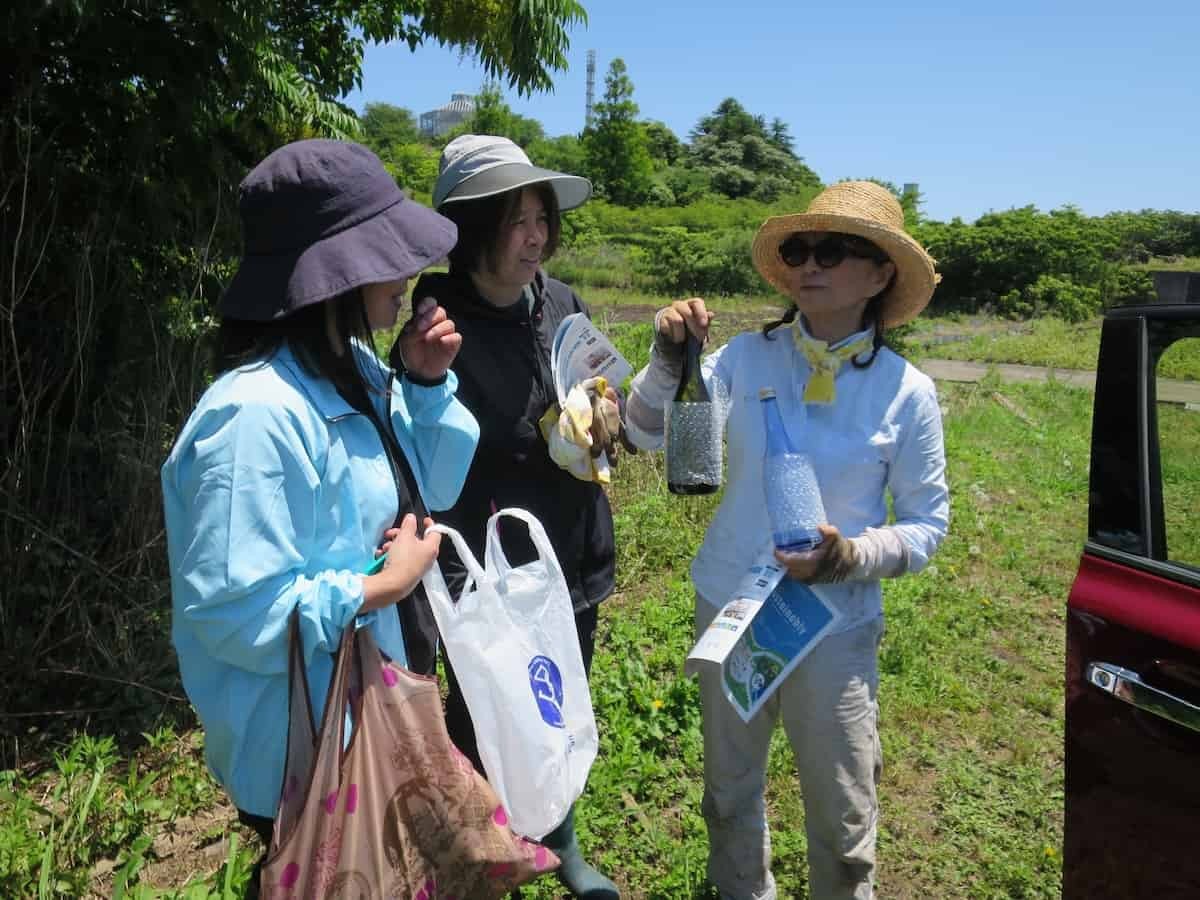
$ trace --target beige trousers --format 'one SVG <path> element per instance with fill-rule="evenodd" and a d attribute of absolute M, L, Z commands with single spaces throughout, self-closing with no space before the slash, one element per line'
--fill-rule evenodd
<path fill-rule="evenodd" d="M 878 813 L 876 786 L 883 764 L 877 729 L 877 652 L 884 625 L 881 617 L 842 633 L 827 636 L 810 652 L 751 721 L 745 724 L 723 694 L 719 671 L 705 671 L 700 679 L 703 714 L 705 791 L 702 807 L 709 835 L 708 877 L 726 900 L 775 900 L 777 895 L 770 869 L 770 842 L 764 795 L 769 742 L 776 723 L 781 718 L 794 754 L 804 804 L 808 854 L 810 896 L 816 900 L 872 900 Z M 697 597 L 696 624 L 698 636 L 716 614 L 715 608 Z"/>

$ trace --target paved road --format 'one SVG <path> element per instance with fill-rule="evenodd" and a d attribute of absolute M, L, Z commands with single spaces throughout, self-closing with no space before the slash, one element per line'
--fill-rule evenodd
<path fill-rule="evenodd" d="M 949 360 L 925 360 L 919 367 L 934 379 L 953 381 L 972 382 L 981 380 L 991 369 L 995 369 L 1001 378 L 1007 381 L 1045 381 L 1052 376 L 1058 381 L 1089 389 L 1094 389 L 1095 373 L 1091 371 L 1049 368 L 1010 364 L 987 364 Z M 1157 389 L 1157 397 L 1160 402 L 1178 403 L 1200 410 L 1200 382 L 1159 379 Z"/>

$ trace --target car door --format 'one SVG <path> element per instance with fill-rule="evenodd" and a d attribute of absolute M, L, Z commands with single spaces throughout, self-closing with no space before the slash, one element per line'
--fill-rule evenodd
<path fill-rule="evenodd" d="M 1200 304 L 1131 307 L 1110 311 L 1103 326 L 1094 405 L 1087 540 L 1068 602 L 1066 657 L 1064 898 L 1200 898 L 1200 404 L 1158 376 L 1163 359 L 1200 348 Z"/>

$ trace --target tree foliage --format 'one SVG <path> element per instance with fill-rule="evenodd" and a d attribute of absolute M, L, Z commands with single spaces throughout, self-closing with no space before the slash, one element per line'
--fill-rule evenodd
<path fill-rule="evenodd" d="M 543 138 L 530 142 L 525 148 L 532 162 L 536 165 L 546 168 L 571 174 L 584 174 L 587 169 L 587 160 L 583 141 L 574 135 L 564 135 L 552 138 Z"/>
<path fill-rule="evenodd" d="M 399 185 L 418 198 L 428 198 L 437 176 L 439 155 L 436 149 L 423 140 L 413 114 L 405 108 L 379 102 L 367 104 L 359 120 L 360 140 L 377 154 Z"/>
<path fill-rule="evenodd" d="M 638 107 L 633 98 L 634 88 L 623 59 L 615 58 L 610 65 L 605 80 L 604 99 L 594 105 L 594 125 L 585 130 L 583 138 L 587 162 L 587 172 L 603 195 L 621 205 L 634 205 L 645 200 L 651 191 L 653 170 L 644 129 L 637 120 Z"/>
<path fill-rule="evenodd" d="M 426 37 L 461 50 L 478 61 L 489 79 L 505 81 L 522 94 L 553 89 L 551 72 L 567 68 L 568 31 L 571 26 L 587 23 L 586 10 L 577 0 L 424 0 L 407 0 L 400 6 L 411 7 L 414 14 L 421 12 L 420 31 L 408 40 L 413 49 Z"/>
<path fill-rule="evenodd" d="M 785 123 L 776 118 L 769 127 L 764 118 L 750 113 L 734 98 L 726 98 L 710 115 L 703 117 L 692 131 L 687 166 L 702 171 L 707 177 L 712 190 L 731 198 L 750 197 L 768 201 L 792 191 L 821 184 L 819 178 L 792 151 L 792 140 Z"/>
<path fill-rule="evenodd" d="M 674 165 L 682 159 L 685 149 L 683 143 L 665 123 L 654 120 L 642 122 L 646 138 L 647 150 L 657 167 L 669 167 Z"/>
<path fill-rule="evenodd" d="M 540 121 L 513 112 L 503 95 L 500 85 L 496 82 L 489 82 L 484 84 L 476 96 L 474 113 L 464 124 L 443 137 L 447 142 L 454 136 L 465 133 L 486 134 L 508 137 L 523 148 L 546 137 Z"/>
<path fill-rule="evenodd" d="M 236 186 L 250 166 L 281 143 L 298 137 L 359 135 L 359 121 L 339 99 L 359 84 L 366 41 L 403 40 L 413 47 L 428 39 L 460 49 L 520 92 L 547 88 L 552 70 L 566 64 L 567 29 L 585 16 L 577 0 L 331 0 L 168 3 L 162 0 L 17 0 L 0 13 L 0 440 L 0 548 L 13 589 L 0 597 L 0 669 L 24 658 L 24 670 L 53 660 L 79 668 L 131 665 L 148 658 L 137 629 L 148 628 L 161 640 L 162 537 L 157 472 L 175 424 L 193 402 L 205 370 L 200 340 L 212 327 L 212 310 L 240 242 L 235 211 Z M 34 689 L 17 698 L 0 695 L 0 707 L 10 711 L 40 701 Z M 391 163 L 405 170 L 428 164 L 403 151 Z"/>
<path fill-rule="evenodd" d="M 403 144 L 417 143 L 422 139 L 414 114 L 409 109 L 380 102 L 366 103 L 363 113 L 359 117 L 360 139 L 378 154 L 390 147 Z"/>
<path fill-rule="evenodd" d="M 1043 213 L 1031 206 L 983 215 L 971 225 L 957 219 L 948 222 L 921 222 L 914 231 L 938 262 L 943 279 L 934 298 L 934 308 L 946 310 L 990 310 L 1015 317 L 1054 315 L 1071 321 L 1085 318 L 1110 305 L 1149 300 L 1154 296 L 1149 274 L 1127 267 L 1144 260 L 1148 243 L 1162 256 L 1199 254 L 1200 216 L 1168 212 L 1116 213 L 1101 217 L 1089 217 L 1070 206 Z"/>

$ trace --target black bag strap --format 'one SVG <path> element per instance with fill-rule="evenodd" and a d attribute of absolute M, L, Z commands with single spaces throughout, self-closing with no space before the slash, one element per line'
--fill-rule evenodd
<path fill-rule="evenodd" d="M 417 519 L 418 534 L 423 534 L 423 522 L 428 512 L 410 464 L 389 421 L 385 423 L 381 418 L 374 404 L 367 397 L 365 403 L 356 403 L 352 398 L 346 397 L 347 401 L 355 408 L 367 416 L 378 433 L 386 454 L 396 487 L 398 499 L 407 493 Z M 393 527 L 398 527 L 405 513 L 404 509 L 398 508 Z M 389 380 L 389 389 L 386 396 L 390 398 L 391 388 L 394 378 Z"/>
<path fill-rule="evenodd" d="M 409 670 L 422 675 L 433 676 L 436 668 L 438 632 L 435 618 L 422 584 L 418 583 L 407 599 L 396 605 L 404 635 Z M 380 417 L 373 403 L 368 399 L 365 409 L 361 410 L 373 424 L 379 434 L 395 481 L 398 499 L 402 495 L 401 484 L 406 488 L 417 522 L 417 534 L 424 537 L 424 520 L 428 512 L 410 464 L 389 421 L 385 423 Z M 399 506 L 393 527 L 398 527 L 406 511 Z M 389 379 L 388 397 L 395 381 L 394 377 Z"/>

